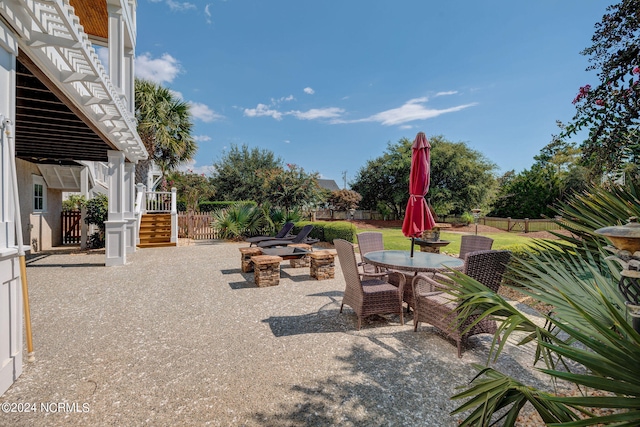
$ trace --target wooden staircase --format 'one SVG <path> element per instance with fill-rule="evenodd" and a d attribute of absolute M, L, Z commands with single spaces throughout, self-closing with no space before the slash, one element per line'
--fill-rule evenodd
<path fill-rule="evenodd" d="M 159 214 L 143 214 L 141 220 L 140 230 L 139 234 L 140 242 L 137 246 L 141 248 L 176 246 L 176 242 L 171 242 L 171 214 L 167 213 L 161 213 Z"/>

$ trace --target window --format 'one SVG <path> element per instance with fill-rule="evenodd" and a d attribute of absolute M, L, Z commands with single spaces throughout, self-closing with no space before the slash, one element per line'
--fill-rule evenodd
<path fill-rule="evenodd" d="M 41 176 L 33 175 L 33 212 L 42 212 L 46 211 L 46 186 L 44 180 Z"/>

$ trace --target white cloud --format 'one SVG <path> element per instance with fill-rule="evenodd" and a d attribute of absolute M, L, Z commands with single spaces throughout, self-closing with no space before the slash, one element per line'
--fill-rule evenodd
<path fill-rule="evenodd" d="M 108 48 L 100 46 L 95 46 L 94 44 L 94 47 L 96 51 L 96 53 L 106 72 L 109 73 L 109 52 Z"/>
<path fill-rule="evenodd" d="M 212 15 L 210 11 L 210 8 L 211 4 L 207 4 L 204 9 L 204 10 L 206 17 L 206 21 L 209 25 L 210 24 L 212 23 Z"/>
<path fill-rule="evenodd" d="M 271 106 L 274 106 L 279 104 L 283 102 L 287 102 L 291 101 L 295 99 L 293 95 L 289 95 L 289 96 L 276 99 L 275 98 L 271 98 Z"/>
<path fill-rule="evenodd" d="M 461 105 L 444 109 L 435 109 L 427 108 L 424 104 L 429 100 L 425 97 L 421 97 L 410 100 L 400 107 L 383 111 L 366 118 L 348 121 L 334 121 L 334 123 L 378 122 L 386 126 L 399 125 L 413 121 L 434 118 L 446 113 L 455 112 L 477 105 L 477 103 L 473 103 Z"/>
<path fill-rule="evenodd" d="M 181 92 L 173 90 L 174 89 L 168 89 L 171 94 L 175 97 L 181 100 L 184 100 L 183 94 Z"/>
<path fill-rule="evenodd" d="M 310 94 L 311 95 L 315 93 L 315 92 L 311 87 L 307 87 L 302 90 L 307 94 Z"/>
<path fill-rule="evenodd" d="M 189 101 L 190 111 L 192 116 L 202 121 L 206 122 L 210 122 L 224 118 L 225 117 L 211 110 L 206 104 Z"/>
<path fill-rule="evenodd" d="M 193 137 L 196 142 L 207 142 L 212 140 L 212 138 L 210 136 L 206 135 L 196 135 Z"/>
<path fill-rule="evenodd" d="M 180 11 L 193 10 L 197 9 L 196 5 L 192 3 L 186 2 L 181 2 L 173 0 L 165 0 L 165 2 L 169 7 L 172 11 Z"/>
<path fill-rule="evenodd" d="M 281 111 L 275 108 L 278 102 L 273 99 L 271 105 L 262 104 L 258 104 L 256 108 L 249 109 L 245 108 L 243 111 L 244 115 L 248 117 L 271 117 L 276 120 L 280 121 L 285 116 L 292 116 L 300 120 L 334 119 L 339 118 L 344 111 L 342 108 L 332 107 L 317 109 L 312 109 L 305 111 L 294 110 L 286 111 Z"/>
<path fill-rule="evenodd" d="M 291 111 L 285 114 L 292 115 L 297 118 L 303 120 L 330 119 L 334 119 L 340 117 L 344 110 L 340 108 L 334 107 L 328 107 L 330 108 L 315 109 L 311 109 L 307 111 L 303 112 L 299 111 Z"/>
<path fill-rule="evenodd" d="M 136 76 L 140 78 L 150 80 L 157 83 L 171 83 L 182 70 L 181 66 L 178 60 L 174 58 L 168 53 L 163 54 L 160 58 L 152 58 L 151 53 L 145 53 L 136 57 L 136 62 L 135 64 Z"/>
<path fill-rule="evenodd" d="M 454 95 L 458 93 L 458 91 L 443 91 L 435 94 L 435 97 L 443 96 Z"/>
<path fill-rule="evenodd" d="M 291 143 L 290 142 L 290 140 L 284 140 L 283 142 L 287 144 Z"/>
<path fill-rule="evenodd" d="M 256 108 L 252 109 L 244 109 L 244 115 L 248 117 L 261 117 L 266 116 L 274 118 L 276 120 L 282 120 L 282 113 L 264 104 L 258 104 Z"/>
<path fill-rule="evenodd" d="M 192 160 L 186 163 L 185 163 L 178 167 L 178 170 L 182 172 L 199 174 L 200 175 L 210 176 L 214 170 L 213 165 L 196 166 L 196 160 Z"/>

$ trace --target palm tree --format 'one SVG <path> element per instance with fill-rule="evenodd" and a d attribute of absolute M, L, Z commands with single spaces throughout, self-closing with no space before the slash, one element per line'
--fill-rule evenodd
<path fill-rule="evenodd" d="M 461 426 L 514 425 L 520 411 L 528 401 L 545 423 L 556 426 L 640 426 L 640 334 L 634 330 L 625 310 L 624 300 L 617 287 L 620 276 L 620 266 L 606 257 L 611 254 L 602 248 L 607 242 L 592 231 L 601 227 L 624 223 L 627 218 L 640 215 L 640 201 L 633 186 L 628 187 L 596 188 L 587 193 L 579 194 L 557 206 L 557 211 L 565 218 L 561 224 L 574 235 L 559 241 L 538 241 L 536 250 L 525 259 L 521 257 L 509 268 L 518 285 L 515 289 L 554 308 L 550 313 L 540 313 L 548 320 L 545 327 L 538 326 L 498 295 L 474 280 L 456 272 L 455 284 L 449 291 L 460 304 L 458 320 L 463 321 L 470 315 L 482 312 L 476 322 L 487 316 L 498 319 L 500 343 L 494 339 L 493 356 L 498 357 L 508 336 L 515 331 L 526 333 L 520 343 L 536 342 L 535 362 L 542 360 L 546 366 L 542 371 L 553 379 L 567 381 L 576 385 L 582 393 L 574 396 L 561 396 L 531 387 L 492 368 L 477 366 L 480 372 L 468 388 L 451 398 L 467 400 L 453 413 L 469 412 Z"/>
<path fill-rule="evenodd" d="M 136 116 L 138 123 L 138 132 L 150 155 L 149 161 L 144 164 L 139 165 L 137 172 L 145 174 L 151 161 L 155 162 L 160 168 L 164 179 L 167 172 L 174 170 L 180 165 L 192 159 L 197 150 L 197 145 L 191 134 L 193 125 L 191 118 L 188 104 L 177 97 L 168 89 L 148 80 L 136 79 L 135 84 Z"/>

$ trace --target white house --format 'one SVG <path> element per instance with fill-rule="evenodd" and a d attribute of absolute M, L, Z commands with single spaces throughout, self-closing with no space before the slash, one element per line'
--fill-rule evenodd
<path fill-rule="evenodd" d="M 134 213 L 135 193 L 135 164 L 148 155 L 137 133 L 134 115 L 134 62 L 136 31 L 136 0 L 0 0 L 0 116 L 2 120 L 2 134 L 0 150 L 0 311 L 0 395 L 4 392 L 21 373 L 23 316 L 16 236 L 16 204 L 13 197 L 12 161 L 16 163 L 20 214 L 24 245 L 37 244 L 41 249 L 54 245 L 60 221 L 62 191 L 87 191 L 90 183 L 101 182 L 109 193 L 109 218 L 107 222 L 105 265 L 126 264 L 126 254 L 135 250 L 137 227 Z M 95 46 L 108 47 L 108 71 L 99 61 Z"/>

